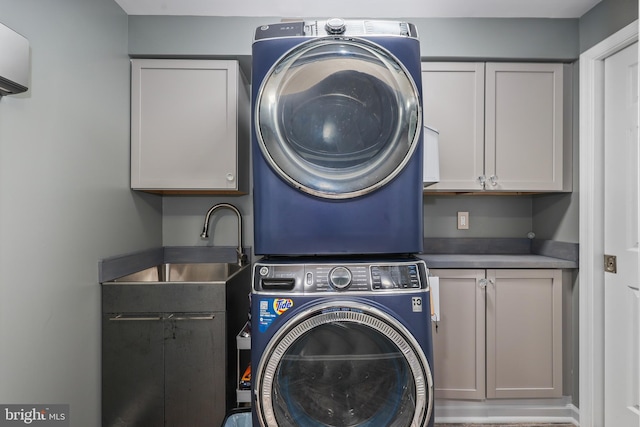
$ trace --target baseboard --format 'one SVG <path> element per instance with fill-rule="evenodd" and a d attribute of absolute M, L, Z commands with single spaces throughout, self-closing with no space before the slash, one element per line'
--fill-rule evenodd
<path fill-rule="evenodd" d="M 479 401 L 464 401 L 440 399 L 436 399 L 434 411 L 436 423 L 455 423 L 480 424 L 489 423 L 493 424 L 506 423 L 564 423 L 579 426 L 579 410 L 572 404 L 570 396 L 556 399 L 502 399 Z"/>

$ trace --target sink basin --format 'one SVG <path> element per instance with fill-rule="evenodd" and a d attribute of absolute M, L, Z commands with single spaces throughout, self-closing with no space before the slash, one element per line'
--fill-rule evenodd
<path fill-rule="evenodd" d="M 236 264 L 226 263 L 164 263 L 133 273 L 115 279 L 111 282 L 124 283 L 145 283 L 149 282 L 176 283 L 224 283 L 243 267 Z"/>

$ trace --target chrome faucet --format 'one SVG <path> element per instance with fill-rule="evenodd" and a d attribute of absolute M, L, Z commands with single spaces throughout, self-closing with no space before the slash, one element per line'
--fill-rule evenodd
<path fill-rule="evenodd" d="M 220 203 L 211 207 L 206 214 L 204 222 L 203 230 L 201 234 L 201 238 L 204 239 L 208 238 L 208 231 L 210 219 L 212 215 L 216 210 L 225 208 L 232 210 L 236 214 L 238 222 L 238 246 L 236 250 L 237 254 L 237 261 L 238 265 L 243 266 L 246 262 L 246 256 L 244 253 L 242 246 L 243 235 L 242 228 L 242 216 L 240 212 L 234 205 L 227 203 Z"/>

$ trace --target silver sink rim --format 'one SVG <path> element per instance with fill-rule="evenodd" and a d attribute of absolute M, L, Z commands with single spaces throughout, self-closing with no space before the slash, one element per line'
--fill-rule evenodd
<path fill-rule="evenodd" d="M 176 284 L 223 284 L 230 280 L 247 266 L 241 266 L 235 263 L 213 262 L 173 263 L 167 262 L 150 266 L 113 279 L 103 283 L 116 285 L 129 284 L 146 284 L 153 285 Z M 198 270 L 198 276 L 181 278 L 185 276 L 176 275 L 175 271 L 181 268 L 186 269 L 194 268 Z M 215 276 L 204 279 L 202 278 L 208 273 L 201 271 L 213 268 L 215 268 Z M 218 269 L 224 269 L 220 275 Z M 175 277 L 181 277 L 177 281 Z"/>

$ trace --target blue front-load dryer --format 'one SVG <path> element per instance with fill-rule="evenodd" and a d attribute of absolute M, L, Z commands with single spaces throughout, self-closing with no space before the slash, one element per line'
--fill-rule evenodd
<path fill-rule="evenodd" d="M 433 427 L 433 398 L 432 346 L 428 274 L 424 262 L 410 257 L 394 259 L 340 259 L 295 257 L 288 259 L 267 259 L 255 263 L 253 273 L 251 332 L 252 412 L 254 427 Z"/>
<path fill-rule="evenodd" d="M 419 41 L 414 25 L 403 22 L 331 19 L 325 22 L 316 21 L 265 25 L 256 30 L 253 46 L 252 69 L 252 144 L 255 254 L 270 255 L 401 254 L 420 253 L 423 243 L 421 70 Z"/>

